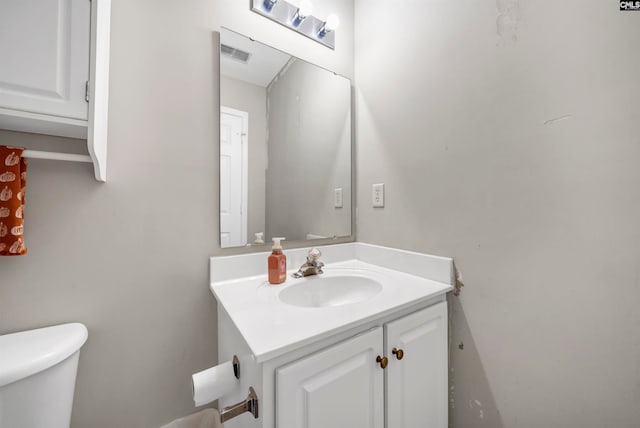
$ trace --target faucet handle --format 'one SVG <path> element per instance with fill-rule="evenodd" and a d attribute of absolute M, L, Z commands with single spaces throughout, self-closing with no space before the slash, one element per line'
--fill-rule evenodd
<path fill-rule="evenodd" d="M 315 262 L 316 261 L 320 258 L 322 254 L 320 250 L 314 247 L 315 248 L 310 249 L 308 253 L 307 259 L 311 262 Z"/>

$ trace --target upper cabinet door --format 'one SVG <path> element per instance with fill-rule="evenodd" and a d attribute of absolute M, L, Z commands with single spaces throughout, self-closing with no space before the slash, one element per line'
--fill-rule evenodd
<path fill-rule="evenodd" d="M 276 427 L 281 428 L 384 428 L 384 408 L 383 371 L 375 360 L 378 355 L 382 356 L 383 333 L 380 327 L 366 333 L 278 369 L 276 373 Z"/>
<path fill-rule="evenodd" d="M 447 310 L 446 301 L 426 309 L 416 312 L 398 320 L 385 325 L 386 343 L 386 354 L 389 359 L 389 365 L 386 371 L 387 393 L 387 428 L 448 428 L 448 409 L 447 398 L 448 394 L 447 337 Z"/>
<path fill-rule="evenodd" d="M 89 74 L 90 22 L 90 10 L 91 4 L 89 0 L 2 0 L 0 6 L 0 108 L 77 119 L 86 120 L 88 115 L 88 105 L 85 99 L 85 89 Z"/>

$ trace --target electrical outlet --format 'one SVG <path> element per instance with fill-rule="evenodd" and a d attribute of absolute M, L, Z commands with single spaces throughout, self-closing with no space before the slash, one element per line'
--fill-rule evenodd
<path fill-rule="evenodd" d="M 375 208 L 383 208 L 384 206 L 384 183 L 379 183 L 381 184 L 373 184 L 372 189 L 372 206 Z"/>
<path fill-rule="evenodd" d="M 343 189 L 341 188 L 335 188 L 334 191 L 334 207 L 337 208 L 343 208 Z"/>

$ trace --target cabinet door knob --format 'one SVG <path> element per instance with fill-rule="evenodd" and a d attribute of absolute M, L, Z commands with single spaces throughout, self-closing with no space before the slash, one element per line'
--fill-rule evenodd
<path fill-rule="evenodd" d="M 388 358 L 386 357 L 377 356 L 376 361 L 378 363 L 380 363 L 380 367 L 383 369 L 385 369 L 387 367 L 388 363 Z"/>
<path fill-rule="evenodd" d="M 392 350 L 392 354 L 396 356 L 397 360 L 402 360 L 404 356 L 404 351 L 401 349 L 393 348 Z"/>

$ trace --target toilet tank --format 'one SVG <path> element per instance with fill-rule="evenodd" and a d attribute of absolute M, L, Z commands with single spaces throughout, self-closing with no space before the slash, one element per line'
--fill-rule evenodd
<path fill-rule="evenodd" d="M 79 353 L 88 336 L 87 329 L 83 324 L 73 323 L 9 334 L 0 336 L 0 428 L 69 428 Z"/>

